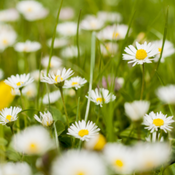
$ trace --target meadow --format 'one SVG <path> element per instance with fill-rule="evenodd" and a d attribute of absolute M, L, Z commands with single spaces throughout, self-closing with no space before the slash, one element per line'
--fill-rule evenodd
<path fill-rule="evenodd" d="M 175 31 L 175 0 L 75 0 L 13 0 L 0 0 L 0 7 L 0 175 L 105 175 L 129 174 L 136 175 L 175 175 L 175 68 Z"/>

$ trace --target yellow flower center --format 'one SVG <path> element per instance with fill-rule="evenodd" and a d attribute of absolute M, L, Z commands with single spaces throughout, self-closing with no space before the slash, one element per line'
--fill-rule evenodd
<path fill-rule="evenodd" d="M 8 43 L 9 42 L 5 39 L 2 41 L 4 45 L 7 45 Z"/>
<path fill-rule="evenodd" d="M 31 143 L 29 146 L 29 152 L 34 153 L 36 153 L 38 150 L 38 145 L 37 147 L 36 143 Z"/>
<path fill-rule="evenodd" d="M 159 119 L 154 119 L 153 122 L 153 124 L 160 127 L 161 126 L 164 124 L 164 120 L 157 118 Z"/>
<path fill-rule="evenodd" d="M 94 150 L 98 150 L 99 151 L 103 149 L 106 143 L 106 140 L 104 136 L 100 134 L 99 135 L 98 139 L 94 147 Z"/>
<path fill-rule="evenodd" d="M 147 163 L 146 161 L 145 167 L 150 169 L 154 167 L 154 166 L 153 162 L 149 161 Z"/>
<path fill-rule="evenodd" d="M 63 80 L 63 78 L 59 75 L 58 74 L 55 78 L 55 81 L 58 82 L 59 80 L 59 82 Z"/>
<path fill-rule="evenodd" d="M 94 28 L 96 27 L 96 23 L 95 22 L 91 22 L 90 25 L 93 29 Z"/>
<path fill-rule="evenodd" d="M 163 48 L 158 48 L 159 53 L 161 53 L 162 49 Z"/>
<path fill-rule="evenodd" d="M 7 115 L 5 121 L 5 122 L 9 122 L 14 119 L 11 115 Z"/>
<path fill-rule="evenodd" d="M 16 85 L 18 86 L 20 86 L 24 83 L 22 82 L 17 82 Z"/>
<path fill-rule="evenodd" d="M 32 10 L 32 8 L 30 7 L 26 10 L 29 12 L 33 11 Z"/>
<path fill-rule="evenodd" d="M 82 137 L 89 134 L 89 131 L 86 129 L 81 129 L 78 133 L 79 136 Z"/>
<path fill-rule="evenodd" d="M 96 97 L 96 102 L 100 102 L 100 104 L 103 100 L 104 101 L 106 100 L 100 97 L 98 97 L 97 99 Z"/>
<path fill-rule="evenodd" d="M 77 85 L 78 85 L 78 82 L 72 82 L 71 86 L 72 84 L 72 86 Z"/>
<path fill-rule="evenodd" d="M 119 33 L 117 32 L 113 32 L 113 38 L 117 38 L 119 35 Z"/>
<path fill-rule="evenodd" d="M 143 49 L 138 49 L 136 53 L 136 59 L 140 60 L 144 60 L 147 56 L 147 52 Z"/>
<path fill-rule="evenodd" d="M 85 173 L 83 172 L 79 172 L 75 175 L 85 175 Z"/>
<path fill-rule="evenodd" d="M 114 164 L 116 164 L 114 165 L 120 168 L 122 168 L 124 164 L 123 163 L 122 161 L 118 159 L 119 160 L 115 160 Z"/>

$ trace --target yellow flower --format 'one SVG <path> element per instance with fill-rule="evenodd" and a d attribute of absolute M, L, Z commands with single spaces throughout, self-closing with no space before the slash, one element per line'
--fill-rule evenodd
<path fill-rule="evenodd" d="M 14 95 L 12 95 L 11 91 L 11 87 L 5 83 L 3 82 L 5 81 L 0 81 L 0 110 L 2 110 L 4 108 L 9 106 L 13 100 L 14 99 Z"/>

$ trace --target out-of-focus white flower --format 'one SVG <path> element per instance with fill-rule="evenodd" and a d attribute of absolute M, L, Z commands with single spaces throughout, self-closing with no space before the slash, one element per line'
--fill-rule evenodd
<path fill-rule="evenodd" d="M 1 81 L 4 77 L 4 72 L 0 67 L 0 79 Z"/>
<path fill-rule="evenodd" d="M 104 136 L 103 135 L 99 133 L 99 134 L 96 135 L 88 141 L 85 142 L 85 148 L 91 150 L 101 151 L 103 149 L 106 144 L 106 140 Z"/>
<path fill-rule="evenodd" d="M 112 42 L 107 42 L 109 43 L 105 43 L 105 47 L 102 43 L 100 46 L 101 53 L 105 56 L 114 55 L 117 53 L 118 49 L 118 45 L 117 44 Z"/>
<path fill-rule="evenodd" d="M 75 124 L 73 124 L 69 127 L 71 128 L 68 128 L 68 133 L 66 134 L 70 135 L 74 136 L 74 137 L 79 139 L 83 141 L 87 140 L 85 141 L 87 141 L 92 138 L 97 134 L 98 134 L 99 129 L 100 130 L 92 121 L 88 121 L 87 123 L 83 120 L 81 121 L 75 122 Z"/>
<path fill-rule="evenodd" d="M 162 166 L 160 165 L 165 165 L 169 161 L 171 153 L 171 149 L 169 145 L 167 143 L 163 143 L 157 142 L 159 143 L 140 143 L 136 145 L 133 149 L 134 158 L 133 160 L 135 164 L 135 169 L 138 173 L 139 172 L 149 171 L 153 169 Z"/>
<path fill-rule="evenodd" d="M 139 44 L 137 41 L 136 44 L 137 50 L 133 45 L 129 45 L 127 48 L 126 46 L 124 51 L 128 54 L 123 54 L 123 60 L 129 60 L 128 64 L 129 63 L 133 63 L 133 66 L 137 65 L 135 64 L 151 63 L 153 62 L 150 60 L 154 60 L 155 59 L 150 59 L 150 57 L 155 57 L 158 52 L 158 51 L 155 47 L 155 46 L 150 43 L 144 42 L 144 44 Z"/>
<path fill-rule="evenodd" d="M 43 75 L 42 73 L 41 82 L 45 82 L 45 83 L 58 85 L 63 82 L 71 76 L 73 75 L 73 71 L 69 68 L 67 71 L 64 67 L 62 71 L 58 70 L 56 74 L 56 76 L 53 72 L 49 73 L 48 72 L 48 77 L 47 74 L 44 73 Z"/>
<path fill-rule="evenodd" d="M 41 123 L 42 125 L 47 127 L 52 125 L 54 121 L 52 115 L 48 110 L 47 112 L 41 113 L 40 111 L 40 119 L 36 114 L 34 117 L 37 121 Z"/>
<path fill-rule="evenodd" d="M 117 91 L 121 88 L 122 88 L 122 87 L 124 83 L 124 79 L 122 77 L 118 77 L 114 78 L 114 77 L 109 75 L 107 78 L 103 77 L 102 80 L 102 87 L 106 89 L 111 86 L 112 83 L 115 82 L 114 90 Z"/>
<path fill-rule="evenodd" d="M 62 57 L 67 58 L 73 58 L 78 56 L 78 50 L 76 46 L 70 46 L 68 47 L 67 47 L 63 49 L 62 49 L 61 53 Z M 80 50 L 80 55 L 81 53 L 81 48 Z"/>
<path fill-rule="evenodd" d="M 43 7 L 42 4 L 36 1 L 32 0 L 24 0 L 26 1 L 22 1 L 18 2 L 17 6 L 17 10 L 24 15 L 24 17 L 26 20 L 33 21 L 45 18 L 48 14 L 48 10 Z"/>
<path fill-rule="evenodd" d="M 77 24 L 74 22 L 63 22 L 65 23 L 58 24 L 57 27 L 57 32 L 62 35 L 65 36 L 72 36 L 76 35 L 77 31 Z"/>
<path fill-rule="evenodd" d="M 55 38 L 54 43 L 53 49 L 54 48 L 60 48 L 65 46 L 68 45 L 69 41 L 65 38 Z M 49 39 L 48 42 L 48 46 L 51 47 L 52 39 Z"/>
<path fill-rule="evenodd" d="M 168 104 L 175 104 L 175 85 L 169 85 L 167 86 L 159 87 L 156 92 L 156 94 L 161 101 Z"/>
<path fill-rule="evenodd" d="M 26 42 L 20 42 L 15 45 L 14 49 L 18 52 L 33 52 L 37 51 L 41 48 L 41 44 L 40 43 L 35 41 L 31 41 L 27 40 Z"/>
<path fill-rule="evenodd" d="M 69 20 L 73 18 L 75 14 L 74 15 L 74 11 L 73 8 L 69 7 L 63 7 L 65 8 L 61 8 L 60 15 L 59 14 L 59 19 L 64 20 Z"/>
<path fill-rule="evenodd" d="M 18 113 L 22 111 L 22 109 L 18 107 L 12 107 L 12 106 L 9 108 L 5 108 L 1 111 L 0 112 L 0 124 L 5 125 L 8 123 L 13 122 L 17 120 L 17 117 Z"/>
<path fill-rule="evenodd" d="M 42 101 L 43 101 L 44 104 L 49 104 L 49 101 L 51 103 L 55 103 L 61 96 L 60 91 L 58 90 L 56 91 L 54 91 L 48 94 L 45 94 Z"/>
<path fill-rule="evenodd" d="M 54 68 L 52 69 L 56 68 L 60 68 L 62 64 L 62 60 L 58 57 L 57 56 L 53 56 L 51 57 L 50 68 Z M 49 60 L 49 56 L 45 56 L 47 57 L 42 58 L 41 63 L 44 67 L 45 68 L 49 67 L 48 66 Z"/>
<path fill-rule="evenodd" d="M 100 89 L 96 88 L 95 90 L 91 90 L 90 95 L 89 97 L 92 102 L 96 103 L 96 105 L 100 105 L 101 108 L 102 106 L 103 103 L 108 103 L 115 100 L 116 98 L 116 96 L 111 93 L 109 93 L 109 91 L 107 89 L 101 88 Z M 85 97 L 88 98 L 88 96 Z"/>
<path fill-rule="evenodd" d="M 13 75 L 5 80 L 4 82 L 10 86 L 15 89 L 19 89 L 33 82 L 35 80 L 30 76 L 30 72 L 29 74 L 24 74 L 18 75 L 20 74 L 14 75 L 16 76 Z"/>
<path fill-rule="evenodd" d="M 171 124 L 175 121 L 172 118 L 174 117 L 172 116 L 167 117 L 167 115 L 163 115 L 161 112 L 159 113 L 150 112 L 148 116 L 147 113 L 144 117 L 143 125 L 146 125 L 145 129 L 151 130 L 150 131 L 152 134 L 153 132 L 158 130 L 158 128 L 162 129 L 163 131 L 167 133 L 167 129 L 169 131 L 171 131 L 172 126 L 171 128 L 170 124 Z"/>
<path fill-rule="evenodd" d="M 76 95 L 76 91 L 73 89 L 64 89 L 64 95 L 66 95 L 72 97 Z"/>
<path fill-rule="evenodd" d="M 151 142 L 157 142 L 156 137 L 156 132 L 154 132 L 150 134 L 149 135 L 149 136 L 145 138 L 146 141 Z M 160 142 L 163 142 L 164 140 L 163 135 L 160 139 Z M 160 132 L 158 135 L 158 139 L 160 136 Z M 150 135 L 152 134 L 152 136 Z"/>
<path fill-rule="evenodd" d="M 3 175 L 32 175 L 32 171 L 29 165 L 25 162 L 18 162 L 16 163 L 12 162 L 8 162 L 5 164 L 0 165 L 0 171 L 2 174 Z"/>
<path fill-rule="evenodd" d="M 120 14 L 116 12 L 111 12 L 99 11 L 97 14 L 97 16 L 98 18 L 103 20 L 104 22 L 108 22 L 117 23 L 121 22 L 122 18 L 121 14 Z"/>
<path fill-rule="evenodd" d="M 133 159 L 133 154 L 131 149 L 127 147 L 120 144 L 114 143 L 107 143 L 103 151 L 104 152 L 104 156 L 108 163 L 117 174 L 132 174 L 132 173 L 134 169 L 134 164 L 136 163 Z"/>
<path fill-rule="evenodd" d="M 38 81 L 40 77 L 41 80 L 41 72 L 39 70 L 35 70 L 31 72 L 31 77 L 33 77 L 35 81 Z M 44 70 L 42 70 L 43 72 L 44 72 Z M 46 71 L 45 69 L 45 73 Z"/>
<path fill-rule="evenodd" d="M 101 19 L 91 15 L 87 15 L 81 22 L 80 24 L 80 28 L 86 30 L 97 30 L 101 29 L 104 25 L 104 21 Z"/>
<path fill-rule="evenodd" d="M 45 153 L 47 151 L 53 148 L 54 147 L 54 143 L 50 137 L 50 135 L 49 133 L 44 127 L 40 126 L 30 126 L 32 127 L 28 127 L 24 130 L 17 134 L 13 136 L 12 141 L 12 145 L 15 150 L 21 153 L 23 153 L 29 155 L 41 155 Z"/>
<path fill-rule="evenodd" d="M 101 40 L 117 40 L 124 39 L 128 29 L 128 26 L 126 25 L 111 25 L 113 26 L 108 26 L 101 30 L 97 35 L 97 37 Z"/>
<path fill-rule="evenodd" d="M 80 150 L 71 150 L 71 151 L 64 153 L 61 157 L 57 158 L 53 164 L 52 171 L 52 175 L 105 175 L 107 174 L 106 169 L 106 167 L 99 155 L 95 153 L 86 151 L 84 150 L 78 151 Z"/>
<path fill-rule="evenodd" d="M 75 88 L 76 90 L 80 88 L 86 83 L 87 83 L 87 80 L 84 78 L 82 78 L 78 76 L 77 77 L 73 77 L 69 80 L 66 80 L 64 86 L 64 88 Z"/>
<path fill-rule="evenodd" d="M 19 18 L 19 14 L 17 10 L 13 8 L 9 9 L 3 10 L 0 11 L 0 22 L 8 22 L 15 21 Z"/>
<path fill-rule="evenodd" d="M 23 94 L 29 98 L 34 98 L 37 94 L 37 88 L 35 84 L 33 83 L 30 84 L 26 86 L 22 89 L 22 94 Z"/>
<path fill-rule="evenodd" d="M 7 47 L 11 46 L 15 43 L 17 36 L 16 32 L 15 32 L 11 26 L 6 24 L 0 24 L 0 51 L 2 51 L 6 49 Z"/>
<path fill-rule="evenodd" d="M 173 45 L 170 41 L 166 40 L 164 44 L 164 47 L 162 55 L 161 62 L 165 62 L 164 61 L 165 58 L 170 56 L 171 55 L 175 53 L 175 49 Z M 159 59 L 162 47 L 162 40 L 158 40 L 160 41 L 153 41 L 152 44 L 154 44 L 158 51 L 158 53 L 154 59 L 154 60 L 156 63 Z"/>
<path fill-rule="evenodd" d="M 128 103 L 128 102 L 124 104 L 125 112 L 126 114 L 131 120 L 136 121 L 142 119 L 143 117 L 147 112 L 149 108 L 150 104 L 148 101 L 144 101 L 140 100 L 141 101 L 135 101 L 131 103 Z"/>

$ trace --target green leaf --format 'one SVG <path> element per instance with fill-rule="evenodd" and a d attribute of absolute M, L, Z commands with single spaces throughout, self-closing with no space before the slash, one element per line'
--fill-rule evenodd
<path fill-rule="evenodd" d="M 0 138 L 0 145 L 7 145 L 8 141 L 6 139 L 2 138 Z"/>
<path fill-rule="evenodd" d="M 52 114 L 53 118 L 55 121 L 55 123 L 58 119 L 59 120 L 64 123 L 66 123 L 66 119 L 58 109 L 54 107 L 50 106 L 50 111 Z"/>
<path fill-rule="evenodd" d="M 65 126 L 62 121 L 58 120 L 57 120 L 55 124 L 56 125 L 57 133 L 58 137 L 65 129 Z"/>

